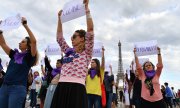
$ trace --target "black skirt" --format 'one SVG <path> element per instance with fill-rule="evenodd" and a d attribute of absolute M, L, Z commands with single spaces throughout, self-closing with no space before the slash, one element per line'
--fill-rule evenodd
<path fill-rule="evenodd" d="M 51 108 L 88 108 L 88 103 L 87 98 L 86 89 L 84 85 L 78 83 L 64 82 L 59 82 L 56 88 L 53 98 L 51 105 Z"/>
<path fill-rule="evenodd" d="M 140 108 L 167 108 L 165 103 L 163 99 L 158 101 L 152 102 L 146 100 L 142 98 L 141 99 L 141 103 Z"/>

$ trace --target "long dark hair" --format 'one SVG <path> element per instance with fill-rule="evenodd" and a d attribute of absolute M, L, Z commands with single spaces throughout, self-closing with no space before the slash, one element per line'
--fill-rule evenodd
<path fill-rule="evenodd" d="M 31 51 L 31 44 L 30 46 L 31 42 L 29 37 L 25 37 L 25 38 L 27 41 L 28 51 Z"/>
<path fill-rule="evenodd" d="M 91 60 L 95 61 L 96 65 L 96 68 L 95 69 L 97 73 L 98 77 L 100 77 L 100 61 L 97 59 L 95 58 Z M 90 70 L 89 68 L 88 74 L 90 74 Z"/>
<path fill-rule="evenodd" d="M 30 54 L 31 52 L 31 42 L 29 37 L 25 37 L 26 41 L 27 39 L 27 45 L 28 47 L 27 50 Z M 36 54 L 36 59 L 34 64 L 32 65 L 36 65 L 38 61 L 39 57 L 38 51 Z"/>

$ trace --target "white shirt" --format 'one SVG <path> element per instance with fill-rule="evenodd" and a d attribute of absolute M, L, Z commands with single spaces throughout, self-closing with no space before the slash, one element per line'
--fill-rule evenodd
<path fill-rule="evenodd" d="M 36 89 L 36 82 L 42 83 L 41 82 L 41 77 L 39 76 L 37 76 L 33 81 L 31 88 L 32 89 Z"/>

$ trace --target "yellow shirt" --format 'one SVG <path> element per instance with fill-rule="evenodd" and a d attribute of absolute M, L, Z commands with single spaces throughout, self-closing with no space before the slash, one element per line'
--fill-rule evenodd
<path fill-rule="evenodd" d="M 102 92 L 101 94 L 101 86 L 100 77 L 99 77 L 96 75 L 92 80 L 91 78 L 89 74 L 88 74 L 86 78 L 86 88 L 87 94 L 93 94 L 101 96 Z M 104 69 L 101 68 L 100 70 L 100 74 L 102 77 L 102 83 L 104 79 Z"/>

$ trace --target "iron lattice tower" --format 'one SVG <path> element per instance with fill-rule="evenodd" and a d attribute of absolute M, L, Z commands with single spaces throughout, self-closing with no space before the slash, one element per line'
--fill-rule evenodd
<path fill-rule="evenodd" d="M 118 44 L 119 50 L 119 56 L 118 67 L 117 80 L 118 84 L 119 83 L 119 79 L 120 80 L 124 82 L 124 74 L 122 60 L 121 47 L 121 43 L 120 40 Z"/>

